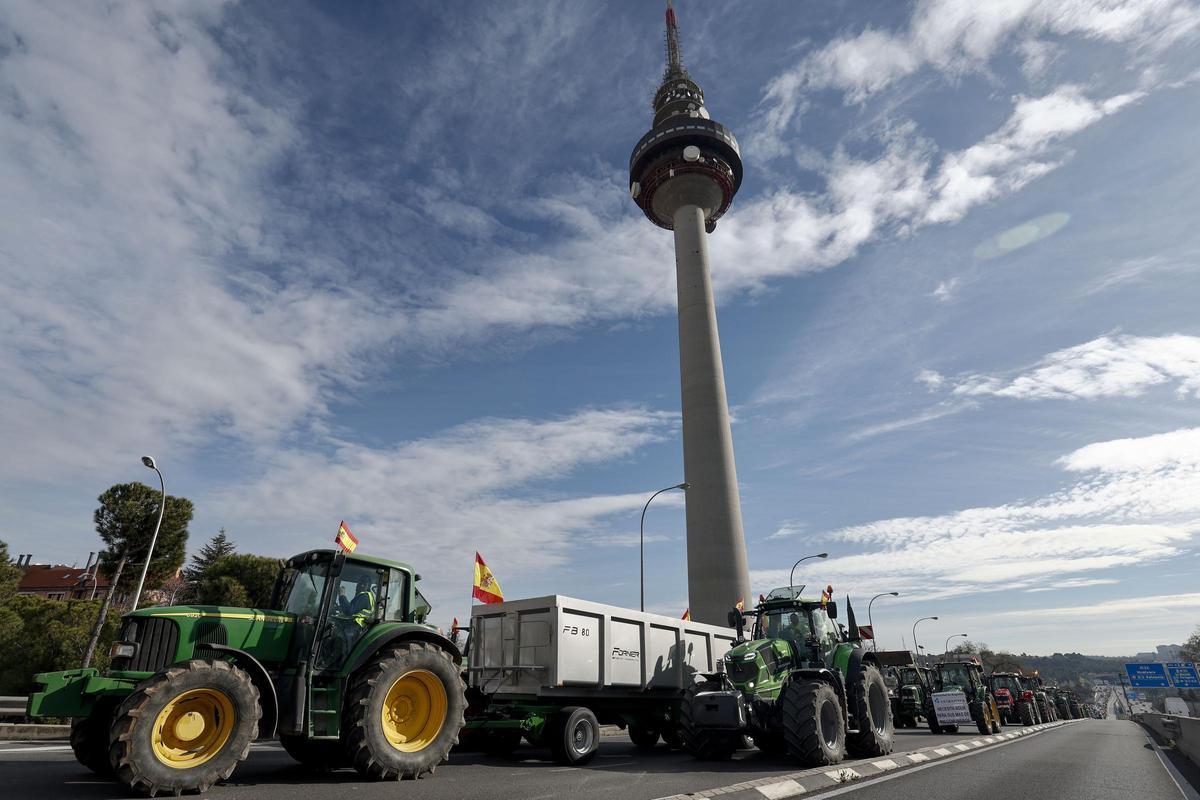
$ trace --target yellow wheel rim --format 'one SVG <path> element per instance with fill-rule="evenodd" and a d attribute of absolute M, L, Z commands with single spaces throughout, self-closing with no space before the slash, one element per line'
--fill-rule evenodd
<path fill-rule="evenodd" d="M 213 758 L 231 738 L 236 721 L 236 713 L 231 699 L 223 692 L 217 689 L 206 688 L 187 691 L 172 699 L 155 719 L 152 732 L 152 749 L 159 761 L 170 768 L 187 769 L 201 765 Z"/>
<path fill-rule="evenodd" d="M 417 752 L 427 747 L 436 739 L 442 728 L 447 714 L 448 704 L 447 694 L 440 679 L 429 670 L 414 670 L 399 676 L 389 689 L 384 699 L 381 714 L 382 730 L 393 747 L 404 752 Z"/>

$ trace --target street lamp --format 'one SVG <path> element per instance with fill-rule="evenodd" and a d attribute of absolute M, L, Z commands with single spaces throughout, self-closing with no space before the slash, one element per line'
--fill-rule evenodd
<path fill-rule="evenodd" d="M 165 483 L 161 471 L 157 468 L 154 458 L 150 456 L 142 456 L 142 462 L 146 467 L 155 471 L 159 478 L 161 496 L 159 513 L 155 528 L 150 545 L 133 598 L 131 611 L 137 609 L 144 582 L 154 550 L 165 510 Z"/>
<path fill-rule="evenodd" d="M 920 647 L 917 642 L 916 628 L 919 622 L 927 620 L 939 620 L 937 616 L 918 618 L 914 623 L 912 630 L 914 645 L 918 652 L 918 659 L 919 657 L 919 653 Z"/>
<path fill-rule="evenodd" d="M 795 597 L 794 584 L 794 571 L 797 566 L 804 561 L 814 558 L 824 559 L 828 557 L 828 553 L 822 553 L 818 554 L 806 556 L 796 561 L 791 570 L 789 577 L 789 589 L 793 598 Z"/>
<path fill-rule="evenodd" d="M 871 606 L 875 600 L 880 597 L 887 596 L 899 597 L 899 593 L 895 591 L 891 592 L 881 593 L 871 598 L 868 605 L 869 624 L 872 631 L 872 644 L 873 652 L 877 652 L 877 644 L 874 632 L 873 621 L 871 614 Z"/>
<path fill-rule="evenodd" d="M 948 656 L 948 649 L 949 641 L 954 638 L 962 637 L 966 637 L 969 635 L 965 633 L 955 634 L 947 637 L 944 650 L 943 661 L 945 661 Z"/>
<path fill-rule="evenodd" d="M 640 590 L 640 610 L 644 612 L 644 524 L 645 516 L 651 501 L 660 494 L 664 492 L 677 489 L 686 491 L 691 485 L 683 481 L 682 483 L 661 489 L 652 494 L 646 503 L 641 514 L 640 531 L 640 576 L 639 580 Z"/>

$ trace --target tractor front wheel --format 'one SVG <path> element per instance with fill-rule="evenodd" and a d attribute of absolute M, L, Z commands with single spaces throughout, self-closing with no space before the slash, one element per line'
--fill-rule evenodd
<path fill-rule="evenodd" d="M 417 779 L 445 762 L 465 722 L 466 697 L 463 681 L 449 653 L 434 645 L 411 640 L 384 650 L 351 679 L 346 702 L 346 717 L 343 724 L 347 752 L 356 770 L 370 780 Z"/>
<path fill-rule="evenodd" d="M 827 766 L 840 763 L 845 756 L 846 734 L 841 704 L 834 688 L 824 681 L 798 680 L 785 685 L 781 697 L 784 734 L 790 756 L 807 766 Z"/>
<path fill-rule="evenodd" d="M 259 695 L 248 674 L 227 662 L 196 659 L 166 668 L 143 682 L 118 706 L 110 734 L 110 761 L 118 779 L 132 789 L 152 797 L 161 792 L 178 795 L 185 792 L 202 792 L 218 781 L 226 779 L 248 755 L 261 715 Z"/>
<path fill-rule="evenodd" d="M 70 733 L 70 745 L 78 762 L 101 777 L 110 778 L 116 777 L 109 756 L 109 735 L 116 705 L 111 701 L 98 701 L 93 707 L 91 715 L 73 721 Z"/>
<path fill-rule="evenodd" d="M 852 755 L 864 757 L 876 757 L 891 754 L 894 744 L 894 730 L 886 684 L 875 665 L 863 664 L 856 680 L 850 690 L 855 723 L 859 733 L 848 735 L 847 746 Z"/>

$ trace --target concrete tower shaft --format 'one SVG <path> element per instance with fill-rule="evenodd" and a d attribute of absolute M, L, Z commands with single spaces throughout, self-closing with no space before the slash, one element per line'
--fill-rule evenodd
<path fill-rule="evenodd" d="M 655 95 L 652 129 L 636 144 L 630 159 L 630 194 L 654 224 L 675 232 L 685 479 L 690 486 L 686 498 L 689 604 L 694 620 L 725 625 L 727 611 L 740 599 L 748 599 L 750 589 L 735 464 L 714 301 L 712 293 L 707 237 L 729 206 L 742 180 L 742 164 L 736 139 L 727 128 L 711 119 L 705 107 L 703 91 L 683 67 L 675 15 L 668 0 L 666 19 L 667 64 L 662 84 Z"/>

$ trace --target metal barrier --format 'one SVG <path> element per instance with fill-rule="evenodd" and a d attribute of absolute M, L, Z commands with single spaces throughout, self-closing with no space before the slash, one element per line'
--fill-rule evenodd
<path fill-rule="evenodd" d="M 26 712 L 28 697 L 24 696 L 0 696 L 0 717 L 13 717 L 15 716 L 24 717 Z"/>
<path fill-rule="evenodd" d="M 1133 719 L 1158 734 L 1161 738 L 1173 740 L 1177 750 L 1185 755 L 1194 764 L 1200 766 L 1200 719 L 1171 715 L 1153 713 L 1135 714 Z"/>

